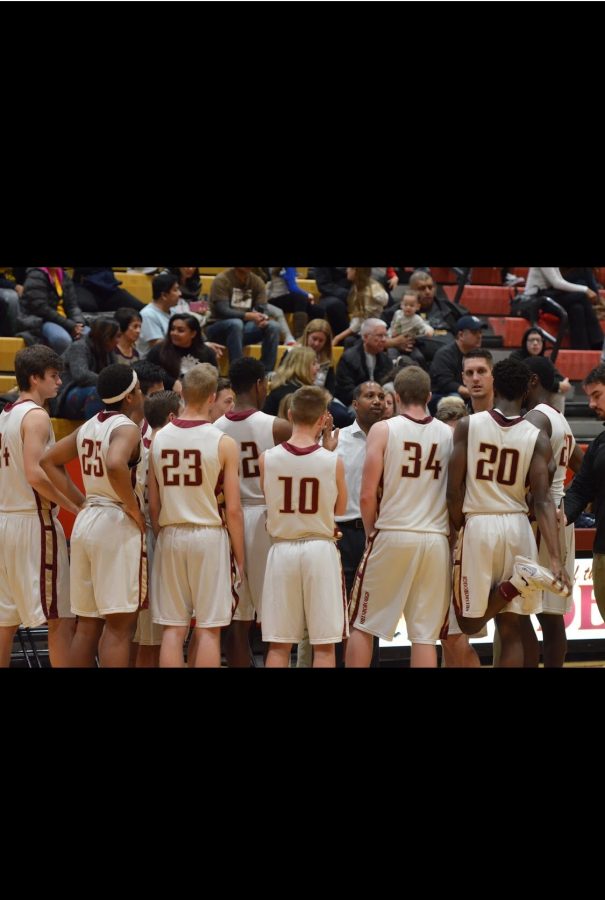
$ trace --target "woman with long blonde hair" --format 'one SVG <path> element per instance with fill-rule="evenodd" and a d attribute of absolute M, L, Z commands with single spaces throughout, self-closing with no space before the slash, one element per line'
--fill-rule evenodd
<path fill-rule="evenodd" d="M 284 361 L 275 374 L 271 382 L 271 391 L 263 407 L 264 412 L 271 415 L 277 415 L 281 399 L 286 395 L 295 391 L 303 385 L 313 385 L 319 368 L 315 351 L 309 347 L 295 347 L 287 355 Z"/>
<path fill-rule="evenodd" d="M 315 386 L 325 387 L 333 396 L 335 387 L 335 375 L 332 363 L 332 331 L 328 322 L 323 319 L 313 319 L 307 325 L 301 338 L 302 347 L 309 347 L 315 351 L 319 368 L 315 380 Z"/>

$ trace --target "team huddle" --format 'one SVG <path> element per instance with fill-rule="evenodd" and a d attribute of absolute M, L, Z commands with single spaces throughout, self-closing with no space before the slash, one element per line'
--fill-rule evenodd
<path fill-rule="evenodd" d="M 221 631 L 228 627 L 227 664 L 249 664 L 248 633 L 254 620 L 261 624 L 267 667 L 288 667 L 292 645 L 309 638 L 315 667 L 334 667 L 336 646 L 346 640 L 346 667 L 369 666 L 374 638 L 392 640 L 403 613 L 415 666 L 436 666 L 436 645 L 452 625 L 460 634 L 476 634 L 494 617 L 501 637 L 501 665 L 523 665 L 523 636 L 531 613 L 566 612 L 572 587 L 566 567 L 565 535 L 557 514 L 573 440 L 562 416 L 544 402 L 520 417 L 533 375 L 523 363 L 509 359 L 494 366 L 495 409 L 471 415 L 452 428 L 427 414 L 431 380 L 421 368 L 409 365 L 394 379 L 399 415 L 369 427 L 359 502 L 367 542 L 348 597 L 337 540 L 342 537 L 337 522 L 348 506 L 345 468 L 323 389 L 309 386 L 295 391 L 286 421 L 260 412 L 268 389 L 263 364 L 246 356 L 231 364 L 230 377 L 236 400 L 234 408 L 211 424 L 209 413 L 217 392 L 218 371 L 206 362 L 193 367 L 183 379 L 183 399 L 167 390 L 145 399 L 135 371 L 123 365 L 111 365 L 99 373 L 98 392 L 105 409 L 57 444 L 44 403 L 56 395 L 60 382 L 61 361 L 51 349 L 37 345 L 18 352 L 14 365 L 21 395 L 0 414 L 0 665 L 9 665 L 13 635 L 20 624 L 31 627 L 48 623 L 50 659 L 57 666 L 128 666 L 132 639 L 142 647 L 158 647 L 160 666 L 183 667 L 185 642 L 194 621 L 188 656 L 198 668 L 221 665 Z M 66 540 L 57 517 L 58 506 L 77 514 L 68 557 Z M 84 495 L 71 480 L 65 466 L 79 459 Z"/>

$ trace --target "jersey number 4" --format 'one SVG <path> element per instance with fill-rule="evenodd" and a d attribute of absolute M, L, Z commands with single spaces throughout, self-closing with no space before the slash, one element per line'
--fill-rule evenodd
<path fill-rule="evenodd" d="M 416 478 L 420 477 L 422 464 L 422 447 L 419 443 L 413 442 L 404 442 L 403 447 L 403 451 L 408 454 L 407 463 L 402 466 L 402 477 Z M 427 460 L 424 466 L 425 471 L 432 471 L 434 479 L 438 479 L 442 468 L 440 461 L 435 459 L 438 448 L 438 444 L 432 444 Z"/>
<path fill-rule="evenodd" d="M 161 467 L 163 484 L 165 486 L 181 486 L 181 474 L 183 477 L 182 484 L 185 486 L 198 486 L 202 484 L 202 455 L 200 451 L 196 449 L 189 449 L 182 451 L 183 461 L 186 465 L 186 472 L 179 472 L 173 471 L 180 467 L 181 463 L 180 454 L 179 450 L 164 449 L 161 453 L 161 457 L 162 461 L 171 459 L 171 462 L 167 464 L 162 463 Z"/>

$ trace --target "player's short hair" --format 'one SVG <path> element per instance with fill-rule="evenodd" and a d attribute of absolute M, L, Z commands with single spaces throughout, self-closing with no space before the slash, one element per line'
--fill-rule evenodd
<path fill-rule="evenodd" d="M 177 417 L 181 408 L 182 401 L 180 395 L 173 391 L 164 390 L 155 393 L 150 396 L 145 398 L 144 405 L 144 416 L 152 429 L 162 428 L 167 422 L 171 412 Z"/>
<path fill-rule="evenodd" d="M 200 363 L 189 370 L 182 380 L 183 394 L 186 403 L 203 404 L 212 394 L 216 394 L 218 381 L 218 369 L 209 363 Z"/>
<path fill-rule="evenodd" d="M 248 357 L 242 356 L 231 364 L 229 371 L 229 377 L 232 388 L 236 395 L 249 392 L 259 380 L 263 381 L 266 376 L 266 371 L 262 362 L 252 357 Z"/>
<path fill-rule="evenodd" d="M 99 396 L 104 403 L 104 408 L 111 411 L 120 410 L 125 399 L 125 397 L 114 403 L 105 403 L 103 400 L 104 397 L 110 398 L 121 394 L 128 389 L 133 380 L 133 371 L 131 367 L 120 364 L 113 364 L 101 370 L 98 377 L 97 386 L 97 392 Z M 132 389 L 129 393 L 136 389 L 136 382 Z"/>
<path fill-rule="evenodd" d="M 494 381 L 494 391 L 500 396 L 508 400 L 515 400 L 522 399 L 527 392 L 531 373 L 525 362 L 514 358 L 509 357 L 495 364 L 493 371 Z"/>
<path fill-rule="evenodd" d="M 537 375 L 540 385 L 547 391 L 551 393 L 554 392 L 555 379 L 556 375 L 554 366 L 550 360 L 543 356 L 530 356 L 523 361 L 533 374 Z"/>
<path fill-rule="evenodd" d="M 468 360 L 477 358 L 481 359 L 485 359 L 490 369 L 493 370 L 494 364 L 493 356 L 489 350 L 482 348 L 478 348 L 463 355 L 462 370 L 464 373 L 465 361 Z"/>
<path fill-rule="evenodd" d="M 63 369 L 63 362 L 61 358 L 54 350 L 44 345 L 32 345 L 18 351 L 14 360 L 16 380 L 20 391 L 27 391 L 31 389 L 30 380 L 32 376 L 44 377 L 47 370 L 54 369 L 61 373 Z"/>
<path fill-rule="evenodd" d="M 468 411 L 462 397 L 448 396 L 442 398 L 438 403 L 435 418 L 445 423 L 457 421 L 467 416 Z"/>
<path fill-rule="evenodd" d="M 327 410 L 328 398 L 327 392 L 322 388 L 311 386 L 304 386 L 294 392 L 290 409 L 293 424 L 310 425 L 314 424 Z"/>
<path fill-rule="evenodd" d="M 394 382 L 394 388 L 401 401 L 405 405 L 410 405 L 414 404 L 423 405 L 427 403 L 431 389 L 431 384 L 429 375 L 424 370 L 417 366 L 408 366 L 397 373 Z"/>
<path fill-rule="evenodd" d="M 169 377 L 165 370 L 161 367 L 144 359 L 145 360 L 138 360 L 133 363 L 131 368 L 135 370 L 139 379 L 141 386 L 142 393 L 146 396 L 149 389 L 160 381 L 164 386 Z"/>
<path fill-rule="evenodd" d="M 605 384 L 605 364 L 602 363 L 591 371 L 586 377 L 583 382 L 583 385 L 586 386 L 591 384 L 600 383 Z"/>

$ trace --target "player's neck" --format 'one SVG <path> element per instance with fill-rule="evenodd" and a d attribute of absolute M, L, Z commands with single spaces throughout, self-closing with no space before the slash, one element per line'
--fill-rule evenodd
<path fill-rule="evenodd" d="M 31 390 L 27 390 L 29 391 L 20 392 L 18 399 L 18 402 L 31 401 L 37 404 L 42 407 L 44 407 L 45 399 L 37 391 Z"/>
<path fill-rule="evenodd" d="M 494 406 L 494 399 L 493 394 L 490 394 L 485 397 L 481 398 L 475 398 L 471 397 L 471 402 L 472 408 L 474 413 L 491 410 Z"/>
<path fill-rule="evenodd" d="M 252 394 L 243 394 L 236 397 L 233 409 L 234 412 L 243 412 L 251 409 L 260 410 L 256 397 Z"/>
<path fill-rule="evenodd" d="M 185 406 L 179 418 L 190 421 L 210 421 L 210 403 L 207 403 L 200 406 L 186 405 Z"/>
<path fill-rule="evenodd" d="M 542 391 L 537 393 L 528 401 L 527 408 L 528 411 L 535 408 L 537 405 L 541 404 L 552 405 L 552 395 L 546 391 Z"/>
<path fill-rule="evenodd" d="M 314 426 L 294 425 L 291 437 L 289 438 L 288 443 L 300 448 L 312 446 L 318 443 L 316 429 Z"/>
<path fill-rule="evenodd" d="M 498 410 L 505 417 L 510 418 L 519 417 L 521 413 L 521 400 L 508 400 L 502 397 L 495 397 L 494 408 Z"/>
<path fill-rule="evenodd" d="M 403 405 L 402 403 L 400 410 L 401 414 L 417 420 L 421 420 L 426 418 L 428 414 L 425 406 L 417 405 L 419 404 Z"/>

